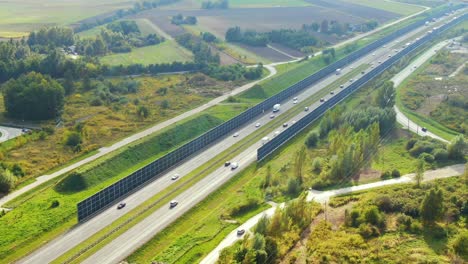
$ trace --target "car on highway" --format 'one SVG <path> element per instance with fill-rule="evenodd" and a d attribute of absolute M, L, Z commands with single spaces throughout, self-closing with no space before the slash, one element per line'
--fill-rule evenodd
<path fill-rule="evenodd" d="M 330 91 L 330 94 L 333 95 L 334 93 L 334 91 Z"/>
<path fill-rule="evenodd" d="M 361 74 L 365 74 L 365 71 L 362 71 Z"/>
<path fill-rule="evenodd" d="M 173 199 L 170 203 L 170 208 L 173 208 L 178 205 L 178 201 L 174 200 Z"/>
<path fill-rule="evenodd" d="M 386 48 L 386 45 L 383 45 L 383 48 Z"/>
<path fill-rule="evenodd" d="M 226 167 L 227 167 L 232 163 L 230 161 L 226 161 L 224 165 Z"/>
<path fill-rule="evenodd" d="M 293 104 L 297 104 L 298 102 L 299 101 L 295 100 L 294 99 Z"/>
<path fill-rule="evenodd" d="M 283 129 L 284 128 L 288 127 L 288 123 L 284 123 L 283 125 Z"/>
<path fill-rule="evenodd" d="M 343 88 L 344 88 L 344 85 L 341 85 L 338 87 Z"/>
<path fill-rule="evenodd" d="M 326 99 L 322 98 L 321 97 L 320 102 L 324 102 L 325 100 Z"/>
<path fill-rule="evenodd" d="M 393 56 L 392 55 L 388 55 L 389 58 Z"/>
<path fill-rule="evenodd" d="M 349 82 L 353 82 L 355 80 L 351 79 L 350 78 Z"/>
<path fill-rule="evenodd" d="M 232 162 L 231 165 L 231 170 L 234 170 L 238 168 L 239 166 L 240 165 L 236 162 Z"/>
<path fill-rule="evenodd" d="M 272 114 L 271 116 L 270 114 L 270 119 L 276 118 L 274 117 L 276 116 Z"/>
<path fill-rule="evenodd" d="M 381 64 L 381 61 L 378 61 L 379 64 Z"/>
<path fill-rule="evenodd" d="M 237 132 L 233 134 L 233 137 L 238 137 L 239 136 L 239 132 L 238 134 Z"/>
<path fill-rule="evenodd" d="M 279 131 L 275 131 L 274 136 L 274 137 L 278 136 L 281 132 Z"/>
<path fill-rule="evenodd" d="M 427 132 L 427 128 L 426 127 L 422 127 L 421 129 L 423 132 Z"/>
<path fill-rule="evenodd" d="M 171 180 L 176 180 L 181 176 L 178 174 L 174 174 L 171 178 Z"/>
<path fill-rule="evenodd" d="M 259 122 L 255 124 L 255 128 L 256 126 L 257 128 L 261 126 L 261 124 Z"/>
<path fill-rule="evenodd" d="M 241 235 L 245 234 L 245 229 L 238 229 L 237 231 L 237 235 L 239 236 L 243 236 Z"/>
<path fill-rule="evenodd" d="M 293 101 L 297 101 L 298 99 L 298 97 L 294 97 L 293 100 Z"/>
<path fill-rule="evenodd" d="M 373 53 L 372 56 L 376 56 L 376 53 Z"/>
<path fill-rule="evenodd" d="M 308 112 L 306 111 L 309 111 L 309 107 L 305 107 L 304 110 L 304 111 Z"/>
<path fill-rule="evenodd" d="M 351 66 L 350 69 L 354 69 L 355 68 Z"/>
<path fill-rule="evenodd" d="M 297 122 L 294 120 L 290 123 L 295 124 Z"/>
<path fill-rule="evenodd" d="M 126 205 L 126 203 L 124 202 L 122 202 L 118 204 L 117 209 L 119 209 L 119 210 L 125 207 Z"/>

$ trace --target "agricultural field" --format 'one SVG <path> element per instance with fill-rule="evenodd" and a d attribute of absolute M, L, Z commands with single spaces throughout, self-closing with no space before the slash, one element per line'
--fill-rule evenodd
<path fill-rule="evenodd" d="M 100 58 L 100 61 L 105 64 L 112 65 L 120 65 L 143 64 L 143 65 L 178 62 L 187 62 L 192 60 L 193 56 L 191 52 L 180 46 L 176 42 L 172 40 L 165 40 L 163 43 L 140 48 L 134 48 L 131 52 L 127 53 L 120 53 L 108 55 Z"/>
<path fill-rule="evenodd" d="M 416 75 L 412 75 L 409 80 L 402 85 L 399 89 L 398 96 L 404 109 L 408 109 L 424 119 L 432 120 L 446 128 L 450 134 L 462 133 L 468 136 L 468 114 L 466 110 L 468 95 L 466 68 L 465 64 L 468 58 L 468 54 L 458 52 L 459 47 L 455 45 L 450 49 L 442 50 L 426 64 L 419 69 Z"/>
<path fill-rule="evenodd" d="M 229 0 L 229 8 L 253 8 L 276 7 L 280 7 L 301 6 L 309 6 L 311 5 L 304 0 Z M 177 4 L 177 8 L 186 9 L 200 9 L 203 2 L 203 0 L 185 0 Z M 163 7 L 163 9 L 172 9 L 176 6 L 169 6 L 167 7 Z"/>
<path fill-rule="evenodd" d="M 402 15 L 408 15 L 424 10 L 424 7 L 417 6 L 415 5 L 398 2 L 392 1 L 385 1 L 363 0 L 342 0 L 344 1 L 356 4 L 370 7 L 378 9 L 384 10 Z"/>
<path fill-rule="evenodd" d="M 290 6 L 253 8 L 235 8 L 228 10 L 177 10 L 168 8 L 161 10 L 149 10 L 137 15 L 136 18 L 144 18 L 149 20 L 154 24 L 173 37 L 183 34 L 185 32 L 184 28 L 174 25 L 170 23 L 170 17 L 180 13 L 185 16 L 196 16 L 199 23 L 195 26 L 184 26 L 191 32 L 210 32 L 222 40 L 228 28 L 235 26 L 239 26 L 243 29 L 252 29 L 261 32 L 270 31 L 276 29 L 297 29 L 301 28 L 303 24 L 309 24 L 314 21 L 321 21 L 325 19 L 355 24 L 362 23 L 371 19 L 375 19 L 382 23 L 399 17 L 399 15 L 394 13 L 373 8 L 350 3 L 334 4 L 317 0 L 315 5 L 299 7 Z M 302 57 L 305 55 L 296 51 L 291 54 L 292 51 L 279 46 L 273 48 L 267 47 L 254 47 L 229 43 L 220 48 L 232 57 L 243 62 L 251 63 L 260 62 L 265 63 L 269 61 L 276 62 L 280 61 L 291 60 L 290 56 L 284 54 L 290 54 L 296 57 Z M 314 35 L 326 43 L 335 43 L 339 41 L 339 37 L 326 35 L 319 33 L 314 33 Z M 261 12 L 262 16 L 257 16 Z"/>
<path fill-rule="evenodd" d="M 38 1 L 22 0 L 8 0 L 0 2 L 0 36 L 5 38 L 25 36 L 31 31 L 45 26 L 58 25 L 67 25 L 81 20 L 90 17 L 122 8 L 126 8 L 131 6 L 134 0 L 104 0 L 100 1 L 78 0 L 69 1 L 51 0 Z"/>

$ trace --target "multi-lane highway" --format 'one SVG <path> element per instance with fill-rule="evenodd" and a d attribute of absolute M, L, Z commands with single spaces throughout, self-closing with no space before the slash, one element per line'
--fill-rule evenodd
<path fill-rule="evenodd" d="M 78 226 L 49 243 L 37 251 L 23 259 L 19 263 L 47 263 L 76 246 L 129 211 L 163 190 L 174 182 L 170 178 L 176 173 L 183 177 L 213 158 L 217 156 L 226 149 L 238 142 L 257 130 L 254 124 L 259 123 L 264 126 L 271 122 L 270 116 L 272 112 L 268 112 L 245 125 L 237 131 L 240 135 L 237 137 L 227 136 L 198 154 L 188 159 L 158 179 L 126 198 L 127 206 L 122 210 L 117 210 L 113 206 L 86 222 Z M 261 145 L 260 141 L 249 143 L 247 149 L 231 160 L 239 163 L 240 168 L 234 171 L 220 164 L 219 168 L 214 171 L 175 198 L 180 204 L 172 209 L 167 205 L 156 210 L 148 217 L 135 225 L 86 260 L 85 263 L 115 263 L 123 259 L 148 240 L 215 190 L 241 169 L 256 160 L 256 151 Z M 345 74 L 351 71 L 350 67 L 355 68 L 364 64 L 377 63 L 388 58 L 388 54 L 394 54 L 395 45 L 401 46 L 407 38 L 427 29 L 423 27 L 398 38 L 396 42 L 381 48 L 353 63 L 344 69 L 342 75 L 331 75 L 297 95 L 300 102 L 313 95 L 325 87 L 335 82 Z M 277 116 L 283 115 L 296 106 L 291 100 L 282 104 L 281 109 Z M 272 137 L 274 131 L 281 131 L 285 128 L 280 125 L 272 128 L 268 136 Z M 302 117 L 307 113 L 301 112 L 296 116 L 290 118 L 289 123 Z M 310 107 L 311 111 L 321 102 L 315 102 Z M 337 82 L 335 92 L 340 92 Z M 362 74 L 358 73 L 354 80 Z"/>

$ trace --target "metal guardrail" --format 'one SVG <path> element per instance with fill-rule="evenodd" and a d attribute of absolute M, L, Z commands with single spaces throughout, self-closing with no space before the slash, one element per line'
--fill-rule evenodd
<path fill-rule="evenodd" d="M 122 198 L 134 191 L 139 187 L 161 176 L 162 172 L 166 171 L 185 159 L 212 144 L 235 129 L 241 127 L 254 118 L 261 114 L 266 110 L 296 94 L 330 74 L 334 74 L 335 70 L 355 60 L 400 36 L 424 24 L 424 21 L 418 21 L 386 36 L 350 54 L 344 58 L 324 68 L 271 97 L 207 132 L 144 167 L 139 169 L 128 176 L 111 185 L 82 201 L 77 204 L 78 217 L 78 221 L 81 222 L 90 217 L 97 212 L 105 208 L 115 201 Z M 427 18 L 439 17 L 449 10 L 457 9 L 460 6 L 455 6 L 441 11 L 431 15 Z"/>
<path fill-rule="evenodd" d="M 427 42 L 438 36 L 438 34 L 468 18 L 468 14 L 464 14 L 463 16 L 451 21 L 447 24 L 440 27 L 431 33 L 426 35 L 419 40 L 413 43 L 381 64 L 362 76 L 360 79 L 348 86 L 305 116 L 280 134 L 261 147 L 257 151 L 257 161 L 262 161 L 292 138 L 302 131 L 314 121 L 320 117 L 329 109 L 348 97 L 352 93 L 360 88 L 387 69 L 404 56 L 408 54 Z"/>

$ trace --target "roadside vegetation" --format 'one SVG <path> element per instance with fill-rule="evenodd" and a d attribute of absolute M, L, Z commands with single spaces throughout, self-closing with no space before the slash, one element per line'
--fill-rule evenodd
<path fill-rule="evenodd" d="M 314 264 L 316 260 L 331 262 L 390 262 L 394 263 L 407 262 L 421 263 L 425 262 L 442 263 L 465 263 L 468 259 L 468 255 L 466 250 L 468 235 L 468 205 L 466 198 L 468 191 L 465 179 L 459 177 L 424 183 L 419 187 L 409 184 L 382 188 L 357 194 L 353 194 L 332 198 L 328 205 L 326 210 L 328 217 L 320 216 L 308 229 L 307 234 L 286 257 L 285 261 L 310 261 Z"/>

